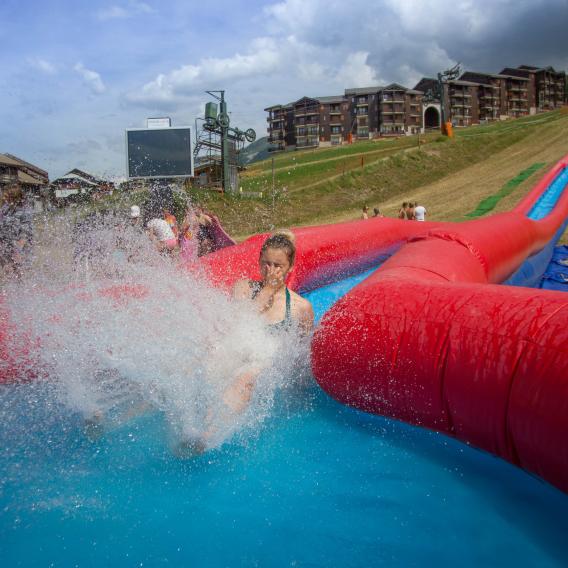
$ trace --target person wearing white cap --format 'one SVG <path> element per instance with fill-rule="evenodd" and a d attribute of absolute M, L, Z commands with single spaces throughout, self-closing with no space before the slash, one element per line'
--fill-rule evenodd
<path fill-rule="evenodd" d="M 130 207 L 130 211 L 129 216 L 131 220 L 131 223 L 133 227 L 139 226 L 141 218 L 141 214 L 140 207 L 136 205 L 134 205 Z"/>

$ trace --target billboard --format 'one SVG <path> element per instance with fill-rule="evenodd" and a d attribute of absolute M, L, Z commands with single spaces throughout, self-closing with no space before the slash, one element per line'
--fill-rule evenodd
<path fill-rule="evenodd" d="M 174 127 L 170 128 L 126 129 L 126 147 L 127 175 L 129 179 L 142 178 L 164 178 L 185 177 L 194 176 L 193 152 L 190 127 Z"/>

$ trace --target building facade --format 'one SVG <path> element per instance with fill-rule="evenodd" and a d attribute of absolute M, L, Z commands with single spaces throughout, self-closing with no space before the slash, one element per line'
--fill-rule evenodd
<path fill-rule="evenodd" d="M 344 95 L 319 97 L 303 97 L 295 102 L 266 108 L 270 149 L 276 151 L 340 144 L 383 137 L 417 134 L 427 128 L 439 128 L 441 107 L 426 93 L 436 93 L 437 79 L 424 77 L 411 90 L 395 82 L 386 86 L 345 89 Z M 509 118 L 516 118 L 558 108 L 567 103 L 566 74 L 549 67 L 544 68 L 522 65 L 516 68 L 505 68 L 498 74 L 470 71 L 466 71 L 457 79 L 444 83 L 444 116 L 456 127 L 464 127 Z"/>

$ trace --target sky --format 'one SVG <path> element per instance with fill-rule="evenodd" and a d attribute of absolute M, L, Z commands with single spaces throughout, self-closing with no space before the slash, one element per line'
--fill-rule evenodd
<path fill-rule="evenodd" d="M 9 152 L 47 170 L 52 180 L 74 168 L 118 180 L 125 177 L 125 128 L 145 128 L 147 117 L 171 117 L 173 126 L 195 126 L 195 119 L 203 116 L 205 102 L 212 100 L 205 90 L 225 90 L 232 126 L 256 129 L 258 138 L 266 135 L 266 106 L 289 103 L 303 96 L 341 95 L 345 88 L 380 85 L 396 82 L 412 88 L 420 78 L 461 63 L 463 69 L 496 73 L 504 67 L 525 64 L 568 70 L 568 0 L 219 0 L 210 4 L 199 0 L 89 0 L 0 0 L 0 152 Z"/>

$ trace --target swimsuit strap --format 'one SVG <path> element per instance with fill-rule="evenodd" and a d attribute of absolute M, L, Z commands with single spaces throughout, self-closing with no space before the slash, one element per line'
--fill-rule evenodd
<path fill-rule="evenodd" d="M 262 288 L 262 284 L 261 282 L 249 280 L 249 286 L 251 289 L 251 298 L 253 301 L 260 292 Z"/>
<path fill-rule="evenodd" d="M 290 322 L 291 320 L 291 296 L 288 288 L 286 286 L 285 290 L 286 300 L 286 305 L 285 318 L 284 318 L 286 322 Z"/>
<path fill-rule="evenodd" d="M 284 319 L 278 322 L 268 325 L 272 327 L 276 326 L 277 327 L 290 324 L 292 320 L 291 311 L 291 295 L 289 290 L 286 286 L 285 288 L 286 306 L 285 311 L 285 315 Z M 249 281 L 249 286 L 251 289 L 251 298 L 253 301 L 262 289 L 262 282 L 254 281 Z"/>

